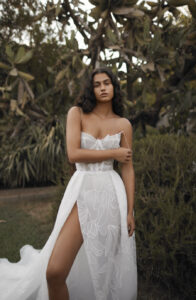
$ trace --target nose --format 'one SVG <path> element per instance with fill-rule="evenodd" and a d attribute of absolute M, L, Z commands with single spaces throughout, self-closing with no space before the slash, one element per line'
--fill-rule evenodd
<path fill-rule="evenodd" d="M 104 83 L 101 83 L 101 91 L 105 90 L 105 86 Z"/>

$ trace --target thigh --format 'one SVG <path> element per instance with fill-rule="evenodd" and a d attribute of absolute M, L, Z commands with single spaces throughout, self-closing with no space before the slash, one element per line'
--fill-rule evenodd
<path fill-rule="evenodd" d="M 83 238 L 82 235 L 79 221 L 78 214 L 77 201 L 72 209 L 72 210 L 62 228 L 60 232 L 54 247 L 49 261 L 48 268 L 50 269 L 51 268 L 55 273 L 59 273 L 64 276 L 67 277 L 68 275 L 75 258 L 83 242 Z"/>

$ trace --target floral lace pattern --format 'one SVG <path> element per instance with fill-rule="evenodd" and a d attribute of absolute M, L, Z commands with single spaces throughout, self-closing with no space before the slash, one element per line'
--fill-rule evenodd
<path fill-rule="evenodd" d="M 127 226 L 121 224 L 121 219 L 119 205 L 115 188 L 109 171 L 113 169 L 113 160 L 98 163 L 77 163 L 76 166 L 78 171 L 86 171 L 83 182 L 82 189 L 77 200 L 78 210 L 81 229 L 83 235 L 85 248 L 87 255 L 92 278 L 96 296 L 96 300 L 120 300 L 118 292 L 122 285 L 123 275 L 129 272 L 133 272 L 132 268 L 133 264 L 136 265 L 135 246 L 135 241 L 133 236 L 131 239 L 128 237 Z M 120 141 L 120 133 L 113 135 L 108 135 L 102 139 L 97 139 L 83 132 L 81 142 L 81 147 L 91 149 L 105 149 L 118 148 Z"/>

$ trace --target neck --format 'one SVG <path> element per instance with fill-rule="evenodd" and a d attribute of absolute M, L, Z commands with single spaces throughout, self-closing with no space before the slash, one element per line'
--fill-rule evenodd
<path fill-rule="evenodd" d="M 94 107 L 93 112 L 98 114 L 104 117 L 105 116 L 111 115 L 113 113 L 112 106 L 112 101 L 104 103 L 99 102 L 97 103 L 95 109 Z"/>

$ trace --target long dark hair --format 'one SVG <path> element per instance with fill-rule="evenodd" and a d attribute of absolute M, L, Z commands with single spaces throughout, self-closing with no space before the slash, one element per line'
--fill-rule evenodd
<path fill-rule="evenodd" d="M 109 68 L 103 67 L 94 70 L 91 74 L 87 80 L 83 90 L 81 94 L 76 101 L 75 105 L 81 107 L 84 113 L 88 113 L 92 111 L 96 105 L 96 98 L 94 94 L 93 79 L 96 74 L 104 73 L 107 74 L 111 81 L 114 88 L 114 96 L 112 100 L 112 108 L 114 113 L 122 117 L 123 117 L 123 113 L 124 111 L 122 95 L 119 82 L 117 78 L 112 72 Z"/>
<path fill-rule="evenodd" d="M 108 75 L 108 76 L 111 80 L 114 90 L 114 96 L 112 100 L 112 106 L 113 112 L 121 117 L 123 117 L 124 110 L 122 93 L 121 91 L 119 82 L 117 78 L 108 67 L 102 67 L 101 68 L 97 68 L 93 71 L 92 72 L 86 81 L 83 89 L 76 101 L 74 105 L 81 107 L 84 113 L 89 113 L 93 110 L 96 105 L 96 98 L 94 94 L 94 90 L 93 81 L 95 75 L 97 74 L 104 73 Z M 114 169 L 119 172 L 118 166 L 118 162 L 114 160 Z M 75 165 L 71 164 L 71 176 L 75 170 L 76 170 Z"/>

